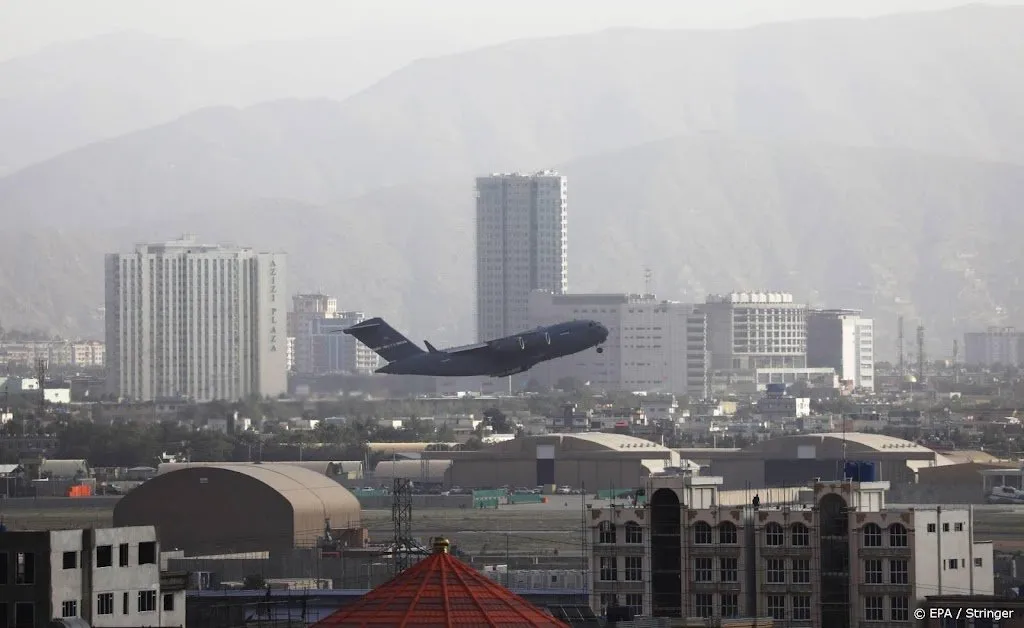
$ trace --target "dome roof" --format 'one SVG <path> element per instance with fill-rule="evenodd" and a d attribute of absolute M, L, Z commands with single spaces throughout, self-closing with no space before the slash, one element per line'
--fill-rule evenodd
<path fill-rule="evenodd" d="M 565 624 L 448 554 L 448 540 L 437 539 L 434 554 L 414 565 L 391 580 L 373 590 L 356 602 L 346 606 L 316 623 L 313 628 L 392 626 L 446 627 L 465 626 L 504 628 L 519 627 L 569 628 Z"/>

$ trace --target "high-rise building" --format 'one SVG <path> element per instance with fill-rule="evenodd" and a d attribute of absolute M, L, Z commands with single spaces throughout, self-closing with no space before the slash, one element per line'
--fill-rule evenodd
<path fill-rule="evenodd" d="M 995 588 L 992 543 L 976 541 L 972 509 L 937 506 L 887 507 L 885 499 L 889 481 L 814 481 L 797 503 L 750 505 L 751 494 L 759 491 L 720 491 L 721 477 L 650 475 L 646 489 L 646 503 L 637 508 L 628 503 L 593 509 L 587 519 L 590 526 L 590 602 L 598 613 L 615 606 L 628 606 L 635 616 L 701 618 L 711 623 L 769 616 L 778 625 L 818 628 L 858 627 L 879 624 L 910 626 L 918 601 L 933 595 L 992 596 Z M 753 499 L 768 498 L 770 490 Z"/>
<path fill-rule="evenodd" d="M 808 310 L 807 317 L 807 367 L 829 367 L 834 369 L 841 381 L 850 382 L 855 388 L 870 391 L 875 390 L 874 375 L 874 344 L 872 319 L 863 317 L 861 311 L 845 309 Z"/>
<path fill-rule="evenodd" d="M 187 236 L 175 241 L 138 245 L 133 253 L 107 255 L 105 273 L 106 297 L 106 355 L 109 389 L 120 396 L 140 400 L 183 397 L 200 401 L 241 399 L 251 395 L 274 396 L 287 392 L 285 315 L 287 311 L 286 256 L 282 253 L 259 253 L 252 249 L 198 244 L 194 237 Z"/>
<path fill-rule="evenodd" d="M 528 329 L 528 301 L 531 290 L 540 289 L 559 294 L 567 292 L 567 178 L 552 171 L 543 171 L 533 174 L 494 174 L 476 179 L 477 203 L 477 334 L 481 341 L 513 334 Z"/>
<path fill-rule="evenodd" d="M 539 290 L 531 293 L 529 303 L 530 326 L 547 325 L 574 319 L 592 319 L 604 324 L 610 332 L 602 353 L 587 351 L 542 363 L 533 368 L 528 375 L 551 387 L 564 377 L 571 377 L 606 390 L 625 390 L 687 394 L 695 398 L 705 398 L 708 393 L 708 374 L 705 315 L 690 304 L 659 300 L 654 295 L 618 294 L 555 294 Z"/>
<path fill-rule="evenodd" d="M 792 293 L 758 293 L 736 292 L 724 295 L 709 295 L 700 308 L 707 313 L 708 344 L 711 355 L 711 368 L 718 370 L 798 369 L 806 367 L 807 330 L 806 325 L 806 305 L 794 302 Z"/>
<path fill-rule="evenodd" d="M 964 363 L 971 366 L 987 366 L 1000 365 L 1010 367 L 1018 367 L 1024 364 L 1024 333 L 1010 327 L 1006 328 L 992 327 L 983 332 L 970 332 L 965 334 L 964 343 L 965 354 Z"/>
<path fill-rule="evenodd" d="M 342 333 L 346 328 L 364 321 L 367 317 L 362 312 L 338 311 L 337 298 L 318 293 L 293 296 L 293 311 L 288 314 L 289 335 L 294 338 L 294 372 L 305 375 L 319 375 L 335 373 L 372 373 L 379 365 L 379 356 L 353 337 Z"/>

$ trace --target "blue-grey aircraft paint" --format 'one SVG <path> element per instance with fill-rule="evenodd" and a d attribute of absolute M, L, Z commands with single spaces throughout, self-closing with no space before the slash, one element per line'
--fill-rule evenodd
<path fill-rule="evenodd" d="M 595 347 L 598 352 L 604 351 L 599 345 L 607 341 L 608 329 L 600 323 L 590 320 L 576 320 L 539 328 L 510 336 L 468 346 L 437 350 L 429 342 L 425 342 L 427 350 L 418 347 L 380 318 L 373 318 L 343 330 L 345 334 L 350 334 L 389 362 L 379 369 L 377 373 L 435 376 L 479 376 L 502 377 L 524 372 L 541 362 L 577 353 Z"/>

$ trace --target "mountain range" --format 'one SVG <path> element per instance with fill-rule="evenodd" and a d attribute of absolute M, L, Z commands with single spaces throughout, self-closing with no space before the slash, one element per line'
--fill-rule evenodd
<path fill-rule="evenodd" d="M 347 98 L 282 99 L 248 106 L 209 106 L 156 125 L 157 119 L 197 103 L 239 105 L 249 98 L 201 87 L 109 85 L 47 95 L 50 111 L 69 114 L 83 98 L 95 116 L 76 118 L 76 137 L 40 122 L 50 138 L 29 131 L 38 119 L 3 103 L 32 101 L 0 75 L 0 135 L 22 127 L 6 154 L 45 156 L 65 140 L 69 149 L 0 177 L 0 212 L 9 238 L 0 256 L 0 322 L 70 334 L 97 334 L 102 317 L 102 254 L 181 233 L 289 252 L 293 291 L 322 288 L 339 296 L 343 307 L 370 311 L 438 341 L 469 340 L 473 332 L 473 176 L 492 171 L 557 168 L 569 177 L 570 288 L 574 291 L 641 291 L 644 267 L 652 268 L 654 289 L 663 297 L 700 301 L 707 291 L 784 289 L 815 305 L 863 308 L 878 319 L 876 336 L 884 358 L 899 313 L 927 326 L 933 355 L 967 328 L 1017 321 L 1024 299 L 1014 270 L 1022 261 L 1016 241 L 1023 220 L 1016 211 L 1024 194 L 1024 90 L 1013 78 L 1024 60 L 1024 8 L 976 6 L 946 11 L 865 19 L 804 21 L 733 31 L 607 31 L 588 35 L 521 41 L 412 63 Z M 156 107 L 118 127 L 99 123 L 147 93 L 178 94 L 175 106 Z M 76 64 L 20 60 L 53 76 L 103 61 L 116 76 L 117 59 L 91 59 L 79 49 Z"/>

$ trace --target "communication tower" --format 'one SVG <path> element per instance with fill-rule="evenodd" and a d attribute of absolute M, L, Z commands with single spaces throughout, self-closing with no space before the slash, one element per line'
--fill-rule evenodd
<path fill-rule="evenodd" d="M 898 332 L 897 341 L 898 363 L 898 370 L 901 377 L 906 374 L 905 363 L 904 331 L 904 318 L 901 314 L 898 318 Z"/>
<path fill-rule="evenodd" d="M 412 481 L 402 478 L 395 478 L 393 482 L 392 497 L 392 520 L 394 531 L 393 545 L 391 549 L 392 559 L 393 575 L 397 575 L 409 567 L 411 562 L 411 557 L 415 555 L 423 555 L 429 553 L 413 540 L 411 531 L 412 515 Z"/>
<path fill-rule="evenodd" d="M 919 325 L 916 332 L 917 352 L 917 375 L 918 383 L 923 385 L 925 374 L 925 351 L 924 347 L 925 337 L 925 326 Z"/>
<path fill-rule="evenodd" d="M 39 401 L 39 407 L 40 419 L 45 415 L 46 401 L 46 397 L 45 393 L 46 387 L 47 359 L 43 358 L 36 359 L 36 374 L 40 396 Z"/>

